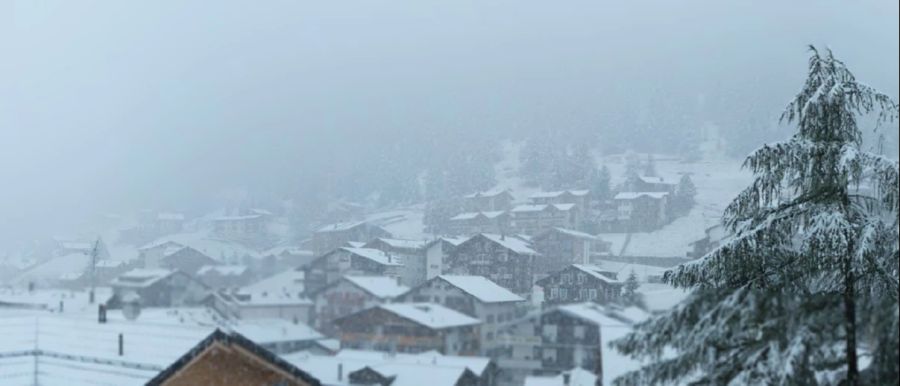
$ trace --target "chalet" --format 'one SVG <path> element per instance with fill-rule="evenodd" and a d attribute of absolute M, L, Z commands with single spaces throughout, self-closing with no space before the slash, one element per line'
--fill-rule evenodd
<path fill-rule="evenodd" d="M 442 273 L 444 269 L 444 261 L 455 249 L 458 246 L 468 238 L 462 237 L 440 237 L 426 244 L 425 250 L 426 272 L 426 280 L 430 280 Z"/>
<path fill-rule="evenodd" d="M 334 321 L 340 332 L 341 348 L 370 349 L 380 351 L 414 353 L 434 350 L 443 354 L 456 355 L 476 355 L 479 350 L 479 320 L 440 305 L 432 303 L 395 303 L 379 305 L 345 316 Z"/>
<path fill-rule="evenodd" d="M 544 303 L 549 305 L 569 303 L 594 302 L 603 304 L 617 301 L 621 295 L 623 283 L 617 279 L 617 275 L 612 272 L 602 270 L 599 266 L 582 264 L 573 264 L 537 281 L 537 285 L 543 289 L 544 297 Z"/>
<path fill-rule="evenodd" d="M 501 211 L 488 211 L 484 212 L 470 212 L 462 213 L 450 218 L 448 225 L 448 232 L 455 235 L 468 235 L 478 233 L 504 233 L 508 230 L 510 216 L 507 212 Z"/>
<path fill-rule="evenodd" d="M 296 246 L 282 246 L 272 248 L 255 255 L 246 256 L 242 263 L 248 267 L 255 277 L 266 277 L 274 275 L 279 272 L 283 272 L 308 263 L 315 257 L 312 251 L 303 249 Z"/>
<path fill-rule="evenodd" d="M 342 349 L 332 356 L 314 355 L 307 353 L 296 353 L 283 356 L 283 358 L 300 368 L 309 369 L 312 375 L 320 379 L 323 384 L 332 385 L 401 385 L 418 386 L 422 385 L 437 386 L 496 386 L 499 373 L 498 367 L 492 359 L 485 357 L 444 355 L 435 351 L 430 351 L 412 354 L 395 352 L 389 354 L 377 351 Z"/>
<path fill-rule="evenodd" d="M 377 305 L 386 303 L 409 290 L 409 287 L 399 284 L 396 279 L 382 276 L 344 276 L 343 278 L 328 285 L 311 295 L 315 305 L 314 321 L 317 329 L 329 335 L 336 332 L 332 321 L 336 319 Z"/>
<path fill-rule="evenodd" d="M 591 196 L 589 190 L 567 190 L 563 191 L 539 192 L 528 197 L 532 204 L 544 205 L 555 204 L 561 204 L 570 203 L 574 204 L 579 208 L 587 209 L 591 207 Z"/>
<path fill-rule="evenodd" d="M 669 193 L 665 192 L 622 192 L 614 195 L 614 200 L 617 210 L 617 215 L 616 220 L 620 231 L 634 232 L 639 231 L 645 232 L 655 230 L 668 222 L 667 209 L 669 198 Z"/>
<path fill-rule="evenodd" d="M 309 323 L 311 318 L 313 303 L 310 299 L 304 296 L 304 272 L 298 269 L 292 269 L 266 278 L 252 284 L 243 287 L 226 297 L 229 304 L 223 305 L 243 319 L 251 319 L 272 318 Z"/>
<path fill-rule="evenodd" d="M 243 265 L 204 265 L 196 271 L 195 277 L 211 288 L 216 290 L 232 288 L 236 288 L 247 284 L 251 277 L 248 267 Z"/>
<path fill-rule="evenodd" d="M 145 268 L 161 268 L 174 270 L 178 270 L 184 272 L 197 272 L 201 267 L 208 266 L 219 265 L 218 261 L 191 247 L 185 246 L 179 247 L 171 247 L 161 251 L 161 255 L 155 267 L 149 267 L 145 266 Z"/>
<path fill-rule="evenodd" d="M 521 379 L 530 372 L 549 373 L 562 373 L 577 367 L 598 371 L 599 375 L 603 377 L 603 368 L 620 375 L 622 370 L 618 368 L 625 359 L 608 346 L 609 342 L 621 337 L 630 330 L 633 324 L 647 318 L 647 313 L 634 307 L 628 308 L 586 302 L 560 305 L 548 308 L 538 313 L 528 315 L 504 326 L 501 330 L 501 340 L 505 341 L 512 361 L 508 362 L 511 367 L 504 367 L 504 360 L 497 360 L 504 373 L 513 373 L 516 379 Z"/>
<path fill-rule="evenodd" d="M 382 251 L 393 256 L 399 256 L 403 262 L 403 267 L 401 276 L 401 280 L 404 285 L 412 286 L 417 285 L 425 281 L 427 272 L 425 250 L 426 242 L 421 240 L 410 240 L 387 238 L 376 238 L 363 245 L 364 248 L 370 248 Z"/>
<path fill-rule="evenodd" d="M 482 233 L 472 237 L 458 246 L 449 257 L 446 262 L 447 273 L 454 274 L 482 276 L 519 295 L 528 296 L 532 290 L 536 264 L 540 254 L 534 250 L 529 242 L 517 237 Z"/>
<path fill-rule="evenodd" d="M 142 307 L 174 307 L 200 304 L 209 292 L 209 288 L 189 275 L 179 271 L 160 269 L 134 269 L 123 274 L 111 281 L 110 285 L 113 290 L 113 297 L 109 304 L 110 308 L 117 308 L 125 297 L 137 297 Z"/>
<path fill-rule="evenodd" d="M 535 235 L 548 229 L 556 227 L 575 229 L 580 225 L 580 217 L 575 204 L 569 203 L 564 204 L 537 204 L 519 205 L 510 210 L 510 228 L 518 232 L 530 235 Z"/>
<path fill-rule="evenodd" d="M 730 236 L 728 231 L 721 223 L 705 229 L 705 235 L 703 238 L 690 243 L 689 246 L 693 249 L 688 253 L 688 257 L 696 259 L 702 257 L 711 251 L 719 247 L 723 241 L 727 239 Z"/>
<path fill-rule="evenodd" d="M 393 256 L 377 249 L 344 247 L 336 249 L 317 258 L 302 268 L 305 274 L 305 290 L 309 293 L 315 293 L 330 283 L 338 280 L 345 275 L 382 276 L 401 278 L 403 267 L 402 260 L 397 256 Z"/>
<path fill-rule="evenodd" d="M 674 193 L 677 184 L 667 182 L 661 177 L 640 175 L 634 174 L 625 181 L 625 191 L 642 192 L 655 192 Z"/>
<path fill-rule="evenodd" d="M 391 237 L 390 233 L 382 228 L 366 221 L 359 221 L 355 222 L 345 222 L 326 225 L 321 227 L 314 232 L 312 242 L 313 248 L 313 252 L 319 255 L 344 246 L 349 241 L 367 242 L 375 238 L 382 237 Z"/>
<path fill-rule="evenodd" d="M 254 209 L 244 210 L 232 211 L 227 214 L 216 217 L 212 219 L 213 229 L 214 234 L 225 239 L 238 240 L 253 240 L 264 236 L 267 232 L 267 225 L 271 214 L 264 210 Z"/>
<path fill-rule="evenodd" d="M 592 255 L 596 252 L 608 252 L 610 245 L 604 242 L 597 237 L 586 233 L 563 228 L 551 228 L 534 236 L 532 240 L 533 246 L 542 256 L 540 263 L 540 272 L 551 272 L 561 269 L 570 264 L 583 263 L 589 263 Z"/>
<path fill-rule="evenodd" d="M 464 196 L 464 206 L 466 211 L 473 212 L 483 212 L 504 211 L 510 209 L 514 198 L 508 189 L 493 189 L 486 191 L 478 192 L 470 194 Z"/>
<path fill-rule="evenodd" d="M 237 333 L 227 333 L 217 329 L 213 333 L 152 379 L 146 384 L 152 386 L 205 385 L 252 385 L 318 386 L 322 384 L 315 378 L 280 358 L 259 345 Z"/>
<path fill-rule="evenodd" d="M 441 275 L 412 289 L 397 299 L 406 302 L 433 302 L 483 321 L 480 330 L 481 353 L 490 357 L 494 348 L 497 325 L 513 320 L 517 315 L 518 308 L 524 303 L 525 299 L 494 283 L 484 277 L 476 276 Z"/>

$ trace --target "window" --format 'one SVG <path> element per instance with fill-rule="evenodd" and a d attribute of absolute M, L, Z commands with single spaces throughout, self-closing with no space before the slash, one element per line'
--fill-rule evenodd
<path fill-rule="evenodd" d="M 567 299 L 567 288 L 560 288 L 559 291 L 559 298 L 563 300 Z"/>
<path fill-rule="evenodd" d="M 589 289 L 589 300 L 596 300 L 597 298 L 597 290 L 595 289 Z"/>
<path fill-rule="evenodd" d="M 585 327 L 583 326 L 575 326 L 573 332 L 574 337 L 580 339 L 586 338 L 585 337 Z"/>
<path fill-rule="evenodd" d="M 549 295 L 549 299 L 556 299 L 558 296 L 558 288 L 551 288 L 550 291 Z"/>
<path fill-rule="evenodd" d="M 550 340 L 554 340 L 556 339 L 557 331 L 557 325 L 547 324 L 542 327 L 542 335 Z"/>

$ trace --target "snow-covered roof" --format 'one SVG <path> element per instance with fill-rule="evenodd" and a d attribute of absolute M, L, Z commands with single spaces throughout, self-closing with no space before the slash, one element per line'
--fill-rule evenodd
<path fill-rule="evenodd" d="M 545 204 L 524 204 L 522 205 L 518 205 L 512 208 L 511 212 L 517 213 L 526 212 L 539 212 L 544 210 L 549 206 Z"/>
<path fill-rule="evenodd" d="M 573 209 L 576 205 L 572 203 L 561 203 L 559 204 L 552 204 L 552 206 L 561 211 L 567 211 Z"/>
<path fill-rule="evenodd" d="M 651 176 L 639 175 L 638 177 L 642 182 L 652 184 L 662 184 L 666 183 L 662 177 L 655 176 Z"/>
<path fill-rule="evenodd" d="M 304 291 L 304 282 L 305 273 L 301 270 L 291 269 L 263 279 L 255 283 L 243 287 L 237 292 L 243 294 L 250 294 L 252 300 L 261 297 L 270 297 L 275 298 L 281 295 L 288 295 L 292 298 L 295 298 Z"/>
<path fill-rule="evenodd" d="M 614 200 L 630 200 L 638 198 L 644 196 L 649 197 L 655 199 L 662 199 L 670 194 L 667 192 L 620 192 L 614 196 Z"/>
<path fill-rule="evenodd" d="M 599 240 L 599 238 L 590 234 L 582 232 L 564 228 L 557 227 L 547 231 L 550 232 L 555 231 L 566 235 L 578 238 L 594 241 Z"/>
<path fill-rule="evenodd" d="M 449 219 L 452 221 L 456 221 L 469 220 L 474 219 L 481 216 L 491 219 L 495 218 L 504 214 L 504 211 L 486 211 L 484 212 L 469 212 L 461 213 Z"/>
<path fill-rule="evenodd" d="M 394 304 L 384 304 L 376 306 L 379 308 L 429 328 L 438 330 L 442 329 L 475 325 L 480 324 L 481 321 L 456 311 L 435 303 L 398 303 Z"/>
<path fill-rule="evenodd" d="M 538 255 L 539 253 L 532 249 L 530 243 L 522 239 L 516 237 L 493 234 L 482 233 L 481 236 L 510 250 L 518 254 L 531 255 Z"/>
<path fill-rule="evenodd" d="M 219 216 L 212 219 L 214 221 L 221 222 L 238 221 L 242 221 L 258 219 L 264 217 L 259 214 L 248 214 L 246 215 L 239 215 Z"/>
<path fill-rule="evenodd" d="M 266 256 L 275 256 L 280 255 L 286 253 L 291 255 L 306 256 L 314 256 L 314 253 L 312 251 L 304 249 L 298 246 L 279 246 L 268 249 L 259 255 Z"/>
<path fill-rule="evenodd" d="M 244 265 L 204 265 L 198 269 L 197 274 L 200 275 L 204 275 L 213 272 L 215 272 L 220 275 L 227 276 L 238 276 L 243 274 L 248 271 L 248 267 Z"/>
<path fill-rule="evenodd" d="M 439 278 L 444 281 L 475 297 L 480 301 L 486 303 L 513 302 L 524 301 L 523 298 L 498 285 L 492 281 L 482 276 L 456 275 L 440 275 Z"/>
<path fill-rule="evenodd" d="M 630 319 L 623 315 L 620 308 L 602 305 L 591 302 L 584 302 L 582 303 L 577 303 L 558 305 L 555 309 L 599 326 L 629 326 L 635 322 L 635 320 Z"/>
<path fill-rule="evenodd" d="M 555 198 L 563 195 L 567 193 L 574 196 L 584 196 L 588 194 L 590 190 L 567 190 L 563 191 L 556 191 L 538 192 L 529 196 L 529 198 Z"/>
<path fill-rule="evenodd" d="M 380 250 L 369 248 L 362 248 L 344 247 L 339 249 L 345 251 L 346 251 L 354 255 L 365 258 L 382 265 L 399 266 L 403 264 L 397 256 L 392 256 Z"/>
<path fill-rule="evenodd" d="M 485 191 L 477 192 L 465 195 L 464 198 L 488 197 L 492 197 L 501 195 L 506 194 L 511 194 L 508 189 L 502 188 L 495 188 Z"/>
<path fill-rule="evenodd" d="M 306 324 L 287 320 L 270 318 L 271 319 L 263 319 L 241 320 L 236 322 L 232 325 L 231 329 L 258 344 L 270 344 L 284 342 L 309 341 L 323 339 L 323 335 Z"/>
<path fill-rule="evenodd" d="M 137 268 L 124 273 L 112 280 L 110 284 L 117 287 L 125 287 L 140 288 L 147 287 L 173 274 L 175 271 L 164 269 L 155 269 Z"/>
<path fill-rule="evenodd" d="M 332 356 L 316 355 L 305 352 L 282 355 L 284 359 L 318 378 L 325 385 L 346 385 L 349 373 L 368 367 L 383 374 L 388 373 L 396 376 L 391 386 L 419 386 L 423 385 L 438 386 L 454 386 L 462 372 L 469 370 L 477 376 L 482 376 L 491 362 L 491 358 L 470 356 L 451 356 L 432 351 L 417 354 L 399 353 L 388 353 L 380 351 L 371 351 L 344 349 Z M 342 370 L 342 380 L 337 379 L 339 364 Z"/>
<path fill-rule="evenodd" d="M 573 369 L 554 376 L 538 376 L 532 375 L 526 376 L 524 386 L 595 386 L 597 378 L 597 376 L 589 371 L 577 367 Z M 568 376 L 568 381 L 565 380 Z"/>
<path fill-rule="evenodd" d="M 422 248 L 426 245 L 426 241 L 422 240 L 409 240 L 405 239 L 383 238 L 378 238 L 372 241 L 380 241 L 394 248 L 414 249 L 418 249 Z"/>
<path fill-rule="evenodd" d="M 354 221 L 352 222 L 346 222 L 336 223 L 325 225 L 317 229 L 316 232 L 331 232 L 344 231 L 363 225 L 367 223 L 367 221 Z"/>
<path fill-rule="evenodd" d="M 596 265 L 600 267 L 601 270 L 613 272 L 617 273 L 617 277 L 624 281 L 631 272 L 634 271 L 637 277 L 639 282 L 645 283 L 648 282 L 651 277 L 660 277 L 666 272 L 667 268 L 660 267 L 642 264 L 605 260 L 595 260 Z"/>
<path fill-rule="evenodd" d="M 410 287 L 400 284 L 395 278 L 380 276 L 344 276 L 345 279 L 350 282 L 369 293 L 381 299 L 393 298 L 402 294 L 408 291 Z"/>
<path fill-rule="evenodd" d="M 603 273 L 607 273 L 615 275 L 614 272 L 607 271 L 596 265 L 584 264 L 572 264 L 574 268 L 605 282 L 610 283 L 621 283 L 621 281 L 610 277 Z"/>
<path fill-rule="evenodd" d="M 90 318 L 42 316 L 38 317 L 13 317 L 0 319 L 0 359 L 0 378 L 3 384 L 33 384 L 36 377 L 39 384 L 92 385 L 142 385 L 185 353 L 215 329 L 211 326 L 207 327 L 189 325 L 146 323 L 113 319 L 103 324 L 98 324 L 92 313 Z M 119 356 L 118 349 L 119 333 L 123 336 L 123 353 Z M 36 364 L 40 370 L 35 372 Z"/>

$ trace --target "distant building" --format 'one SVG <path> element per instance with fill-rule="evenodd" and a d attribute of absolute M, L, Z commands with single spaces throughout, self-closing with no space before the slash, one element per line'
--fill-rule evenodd
<path fill-rule="evenodd" d="M 201 267 L 219 265 L 218 261 L 195 249 L 187 246 L 168 248 L 162 251 L 162 256 L 156 267 L 144 267 L 149 268 L 163 268 L 173 270 L 178 270 L 183 272 L 196 273 Z"/>
<path fill-rule="evenodd" d="M 449 257 L 445 263 L 447 274 L 456 274 L 482 276 L 521 296 L 529 296 L 532 290 L 536 266 L 539 253 L 534 250 L 529 242 L 518 237 L 492 234 L 479 234 L 472 237 L 458 246 Z"/>
<path fill-rule="evenodd" d="M 436 303 L 483 321 L 480 329 L 481 355 L 492 356 L 496 343 L 496 329 L 498 325 L 514 319 L 517 315 L 518 307 L 524 303 L 525 299 L 483 277 L 477 276 L 466 276 L 440 275 L 398 297 L 398 301 L 409 302 L 429 302 Z"/>
<path fill-rule="evenodd" d="M 404 264 L 399 256 L 393 256 L 377 249 L 344 247 L 333 250 L 315 259 L 301 269 L 305 274 L 305 284 L 307 293 L 315 293 L 329 284 L 338 280 L 345 275 L 370 276 L 386 276 L 400 279 Z"/>
<path fill-rule="evenodd" d="M 476 355 L 479 351 L 479 320 L 440 305 L 432 303 L 395 303 L 376 306 L 336 319 L 335 323 L 340 332 L 341 347 L 345 348 L 366 349 L 390 352 L 415 353 L 433 350 L 447 355 Z"/>
<path fill-rule="evenodd" d="M 506 233 L 509 229 L 509 223 L 510 215 L 504 211 L 487 211 L 483 212 L 467 212 L 459 214 L 449 219 L 448 226 L 448 233 L 455 235 L 469 235 L 477 233 Z"/>
<path fill-rule="evenodd" d="M 674 193 L 677 184 L 667 182 L 661 177 L 639 175 L 635 174 L 627 178 L 625 182 L 625 190 L 635 192 L 655 192 Z"/>
<path fill-rule="evenodd" d="M 377 305 L 386 303 L 409 290 L 409 287 L 399 284 L 397 279 L 380 276 L 344 276 L 343 278 L 326 286 L 315 293 L 310 294 L 315 304 L 314 320 L 317 329 L 329 335 L 336 333 L 333 320 L 362 310 Z"/>
<path fill-rule="evenodd" d="M 532 239 L 533 248 L 543 255 L 539 262 L 540 272 L 544 274 L 558 270 L 570 264 L 580 264 L 589 263 L 592 255 L 596 253 L 609 251 L 610 244 L 604 242 L 598 237 L 585 233 L 563 228 L 550 228 L 536 235 Z"/>
<path fill-rule="evenodd" d="M 118 308 L 124 298 L 137 296 L 142 307 L 175 307 L 201 304 L 209 292 L 209 288 L 189 275 L 179 271 L 160 269 L 134 269 L 123 274 L 111 281 L 110 285 L 113 290 L 113 298 L 110 302 L 110 308 Z"/>
<path fill-rule="evenodd" d="M 464 206 L 466 211 L 473 212 L 481 212 L 504 211 L 510 209 L 514 198 L 508 189 L 494 189 L 491 190 L 473 193 L 464 196 Z"/>
<path fill-rule="evenodd" d="M 614 195 L 614 201 L 617 209 L 616 224 L 619 232 L 644 232 L 656 230 L 668 222 L 667 211 L 667 207 L 669 204 L 669 193 L 665 192 L 622 192 Z"/>
<path fill-rule="evenodd" d="M 231 288 L 234 289 L 246 285 L 251 278 L 250 271 L 247 266 L 241 265 L 203 265 L 196 272 L 195 277 L 211 288 L 218 290 Z"/>
<path fill-rule="evenodd" d="M 355 222 L 345 222 L 326 225 L 321 227 L 314 232 L 312 242 L 314 254 L 320 255 L 346 245 L 347 242 L 354 241 L 365 243 L 373 239 L 380 237 L 390 238 L 391 234 L 382 228 L 365 221 L 359 221 Z"/>
<path fill-rule="evenodd" d="M 535 235 L 548 229 L 559 227 L 560 228 L 577 229 L 580 225 L 581 218 L 575 204 L 571 203 L 563 204 L 537 204 L 519 205 L 511 209 L 510 214 L 510 228 L 516 232 L 528 235 Z"/>
<path fill-rule="evenodd" d="M 590 208 L 591 200 L 590 190 L 567 190 L 561 191 L 541 192 L 534 194 L 529 197 L 532 204 L 561 204 L 570 203 L 574 204 L 579 208 Z"/>
<path fill-rule="evenodd" d="M 696 259 L 702 257 L 713 250 L 719 247 L 723 241 L 729 238 L 730 234 L 724 225 L 718 224 L 705 229 L 705 235 L 703 238 L 690 243 L 692 250 L 688 253 L 688 257 Z"/>
<path fill-rule="evenodd" d="M 220 237 L 233 240 L 255 240 L 264 237 L 267 233 L 267 224 L 271 216 L 270 212 L 260 209 L 246 209 L 240 210 L 230 211 L 226 214 L 216 217 L 212 219 L 214 234 Z"/>
<path fill-rule="evenodd" d="M 425 247 L 427 241 L 419 240 L 411 240 L 388 238 L 376 238 L 363 245 L 364 248 L 370 248 L 380 250 L 388 254 L 399 257 L 403 262 L 403 267 L 401 276 L 401 280 L 404 285 L 411 286 L 417 285 L 425 281 L 427 272 Z"/>
<path fill-rule="evenodd" d="M 259 345 L 237 333 L 227 333 L 217 330 L 152 379 L 146 384 L 152 386 L 201 385 L 272 385 L 295 386 L 320 386 L 320 381 L 280 358 Z"/>
<path fill-rule="evenodd" d="M 468 239 L 467 237 L 440 237 L 428 243 L 425 249 L 426 280 L 429 280 L 440 275 L 444 272 L 445 261 L 461 243 Z"/>
<path fill-rule="evenodd" d="M 617 275 L 612 272 L 606 271 L 595 265 L 574 264 L 555 272 L 552 272 L 549 276 L 537 281 L 537 285 L 543 288 L 544 298 L 544 303 L 548 305 L 585 302 L 594 302 L 603 304 L 617 301 L 621 295 L 623 283 L 617 279 Z"/>

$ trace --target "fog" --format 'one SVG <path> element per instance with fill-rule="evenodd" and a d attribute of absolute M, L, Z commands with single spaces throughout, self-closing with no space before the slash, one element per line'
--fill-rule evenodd
<path fill-rule="evenodd" d="M 145 2 L 7 1 L 0 3 L 0 239 L 6 245 L 30 238 L 78 231 L 78 226 L 101 213 L 128 213 L 145 207 L 199 213 L 226 203 L 238 190 L 260 199 L 305 199 L 316 192 L 340 197 L 350 185 L 364 192 L 373 174 L 422 168 L 442 157 L 484 150 L 503 140 L 547 133 L 572 138 L 588 135 L 599 144 L 616 144 L 611 150 L 665 151 L 684 127 L 713 123 L 726 133 L 734 157 L 786 133 L 776 125 L 780 110 L 796 91 L 805 74 L 808 43 L 830 47 L 867 83 L 898 98 L 898 5 L 896 1 L 739 1 L 540 2 L 536 1 L 361 1 L 348 2 L 246 1 Z M 888 141 L 896 147 L 896 131 Z"/>

